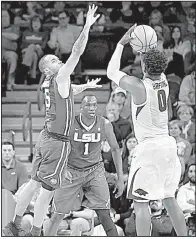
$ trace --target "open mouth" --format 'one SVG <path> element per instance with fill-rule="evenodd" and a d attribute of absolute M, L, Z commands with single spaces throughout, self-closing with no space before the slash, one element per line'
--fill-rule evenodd
<path fill-rule="evenodd" d="M 93 116 L 95 115 L 95 112 L 89 112 L 90 115 Z"/>

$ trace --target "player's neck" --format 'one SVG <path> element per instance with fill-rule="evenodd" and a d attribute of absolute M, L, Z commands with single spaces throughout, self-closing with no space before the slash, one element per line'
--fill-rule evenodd
<path fill-rule="evenodd" d="M 148 78 L 152 80 L 153 81 L 160 80 L 161 76 L 160 78 L 160 75 L 156 76 L 149 75 L 148 73 L 145 73 L 144 78 Z"/>
<path fill-rule="evenodd" d="M 87 126 L 88 126 L 92 125 L 95 121 L 96 120 L 96 116 L 92 118 L 88 118 L 81 114 L 81 117 L 80 115 L 82 123 L 86 125 Z"/>

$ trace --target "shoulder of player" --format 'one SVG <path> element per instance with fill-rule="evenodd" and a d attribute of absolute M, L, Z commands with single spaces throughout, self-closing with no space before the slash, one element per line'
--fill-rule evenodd
<path fill-rule="evenodd" d="M 103 120 L 105 128 L 107 131 L 107 127 L 112 125 L 110 121 L 104 117 L 102 115 L 101 118 Z"/>

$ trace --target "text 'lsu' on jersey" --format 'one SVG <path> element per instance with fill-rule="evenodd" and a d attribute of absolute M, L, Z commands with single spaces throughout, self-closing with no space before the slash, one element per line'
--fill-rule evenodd
<path fill-rule="evenodd" d="M 101 116 L 97 115 L 95 118 L 94 122 L 89 126 L 87 126 L 83 123 L 81 118 L 81 114 L 80 114 L 75 117 L 75 119 L 73 129 L 73 131 L 71 135 L 71 150 L 68 161 L 68 164 L 74 167 L 79 168 L 87 168 L 92 166 L 101 161 L 102 161 L 101 152 L 102 141 L 105 140 L 105 119 Z"/>
<path fill-rule="evenodd" d="M 135 134 L 138 141 L 139 142 L 149 138 L 153 138 L 157 136 L 161 136 L 168 135 L 168 106 L 169 86 L 166 77 L 162 72 L 160 80 L 154 81 L 146 77 L 143 81 L 146 91 L 146 97 L 147 95 L 146 101 L 141 105 L 135 105 L 132 98 L 132 116 Z"/>

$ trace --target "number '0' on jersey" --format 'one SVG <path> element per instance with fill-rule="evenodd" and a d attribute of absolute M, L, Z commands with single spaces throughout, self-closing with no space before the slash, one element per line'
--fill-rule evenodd
<path fill-rule="evenodd" d="M 146 96 L 147 96 L 146 100 L 147 101 L 140 105 L 135 105 L 132 98 L 132 116 L 135 134 L 138 141 L 140 142 L 146 139 L 151 138 L 158 136 L 168 135 L 168 104 L 169 88 L 167 80 L 165 75 L 161 74 L 160 80 L 154 81 L 146 77 L 143 81 L 146 91 Z"/>

